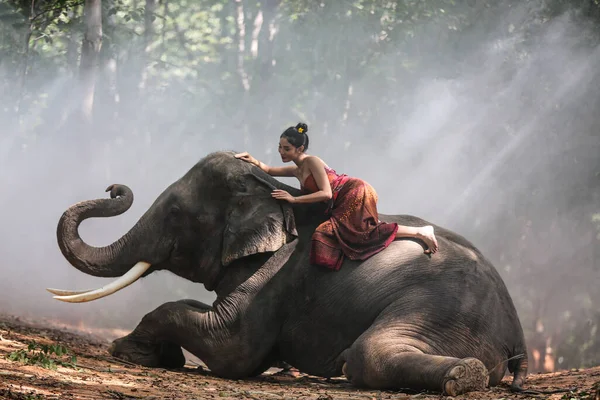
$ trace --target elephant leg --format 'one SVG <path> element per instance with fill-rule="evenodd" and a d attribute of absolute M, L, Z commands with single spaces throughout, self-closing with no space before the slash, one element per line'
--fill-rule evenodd
<path fill-rule="evenodd" d="M 263 372 L 273 360 L 266 361 L 272 351 L 276 329 L 269 330 L 271 337 L 263 331 L 265 325 L 243 322 L 239 320 L 223 321 L 211 306 L 192 300 L 183 300 L 175 302 L 165 303 L 146 315 L 134 330 L 128 335 L 113 341 L 109 351 L 112 355 L 137 364 L 149 367 L 165 367 L 169 368 L 182 367 L 185 361 L 181 348 L 185 349 L 203 361 L 212 372 L 221 377 L 237 379 Z"/>
<path fill-rule="evenodd" d="M 180 345 L 168 340 L 156 340 L 152 336 L 152 329 L 144 329 L 139 327 L 131 333 L 121 338 L 114 340 L 109 349 L 111 355 L 149 367 L 176 368 L 182 368 L 185 364 L 185 358 Z M 184 305 L 192 308 L 200 312 L 212 311 L 212 307 L 199 301 L 191 299 L 185 299 L 173 303 Z"/>
<path fill-rule="evenodd" d="M 414 338 L 405 338 L 391 335 L 383 329 L 376 332 L 366 332 L 348 349 L 341 356 L 343 364 L 342 371 L 347 378 L 356 386 L 373 388 L 382 390 L 391 389 L 427 390 L 444 393 L 453 397 L 470 391 L 484 390 L 488 385 L 489 381 L 488 370 L 482 362 L 475 358 L 459 358 L 427 354 L 418 349 L 427 347 L 426 345 L 420 346 Z"/>

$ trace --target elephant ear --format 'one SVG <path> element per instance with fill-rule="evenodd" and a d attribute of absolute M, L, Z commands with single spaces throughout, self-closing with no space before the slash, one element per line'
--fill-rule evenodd
<path fill-rule="evenodd" d="M 227 213 L 228 217 L 223 235 L 223 248 L 221 258 L 222 264 L 226 266 L 236 260 L 250 255 L 267 252 L 274 252 L 298 236 L 295 224 L 293 210 L 289 204 L 273 199 L 270 193 L 276 187 L 260 177 L 253 174 L 252 176 L 259 182 L 254 182 L 256 186 L 249 192 L 241 193 L 233 197 Z"/>

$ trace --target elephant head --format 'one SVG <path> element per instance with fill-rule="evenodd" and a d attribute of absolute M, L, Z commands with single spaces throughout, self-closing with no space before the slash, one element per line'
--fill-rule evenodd
<path fill-rule="evenodd" d="M 133 192 L 125 185 L 113 185 L 108 188 L 111 198 L 86 201 L 73 205 L 62 214 L 57 227 L 57 240 L 62 253 L 71 264 L 82 272 L 101 277 L 121 277 L 116 281 L 100 290 L 80 292 L 49 289 L 60 300 L 72 302 L 87 301 L 106 296 L 130 284 L 141 276 L 147 275 L 153 271 L 166 269 L 191 281 L 203 283 L 211 291 L 230 264 L 241 258 L 255 254 L 273 252 L 298 236 L 293 212 L 289 204 L 273 199 L 270 192 L 277 187 L 297 194 L 298 190 L 282 184 L 254 166 L 233 157 L 234 152 L 218 152 L 206 156 L 163 192 L 129 232 L 115 242 L 105 247 L 93 247 L 85 243 L 78 233 L 78 225 L 87 218 L 116 216 L 128 210 L 133 202 Z"/>

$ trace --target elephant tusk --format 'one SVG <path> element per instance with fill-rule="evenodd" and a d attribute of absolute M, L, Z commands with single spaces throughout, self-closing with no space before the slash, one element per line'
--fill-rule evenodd
<path fill-rule="evenodd" d="M 61 289 L 47 288 L 46 290 L 51 293 L 56 295 L 63 296 L 67 296 L 76 295 L 89 292 L 93 290 L 93 289 L 86 290 L 80 291 L 63 290 Z"/>
<path fill-rule="evenodd" d="M 55 295 L 53 298 L 61 301 L 74 303 L 87 302 L 102 298 L 114 293 L 130 285 L 138 279 L 150 268 L 151 264 L 144 262 L 139 262 L 122 276 L 116 280 L 101 288 L 89 291 L 80 292 L 78 293 L 74 291 L 58 291 L 65 293 L 75 293 L 68 295 Z"/>

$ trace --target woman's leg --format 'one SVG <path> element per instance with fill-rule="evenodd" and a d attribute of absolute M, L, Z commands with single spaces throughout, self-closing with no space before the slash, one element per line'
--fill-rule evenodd
<path fill-rule="evenodd" d="M 408 237 L 422 240 L 427 245 L 428 249 L 425 250 L 425 253 L 430 254 L 437 252 L 438 248 L 437 240 L 435 236 L 433 226 L 411 227 L 402 225 L 398 225 L 398 230 L 396 234 L 396 238 L 404 238 Z"/>

